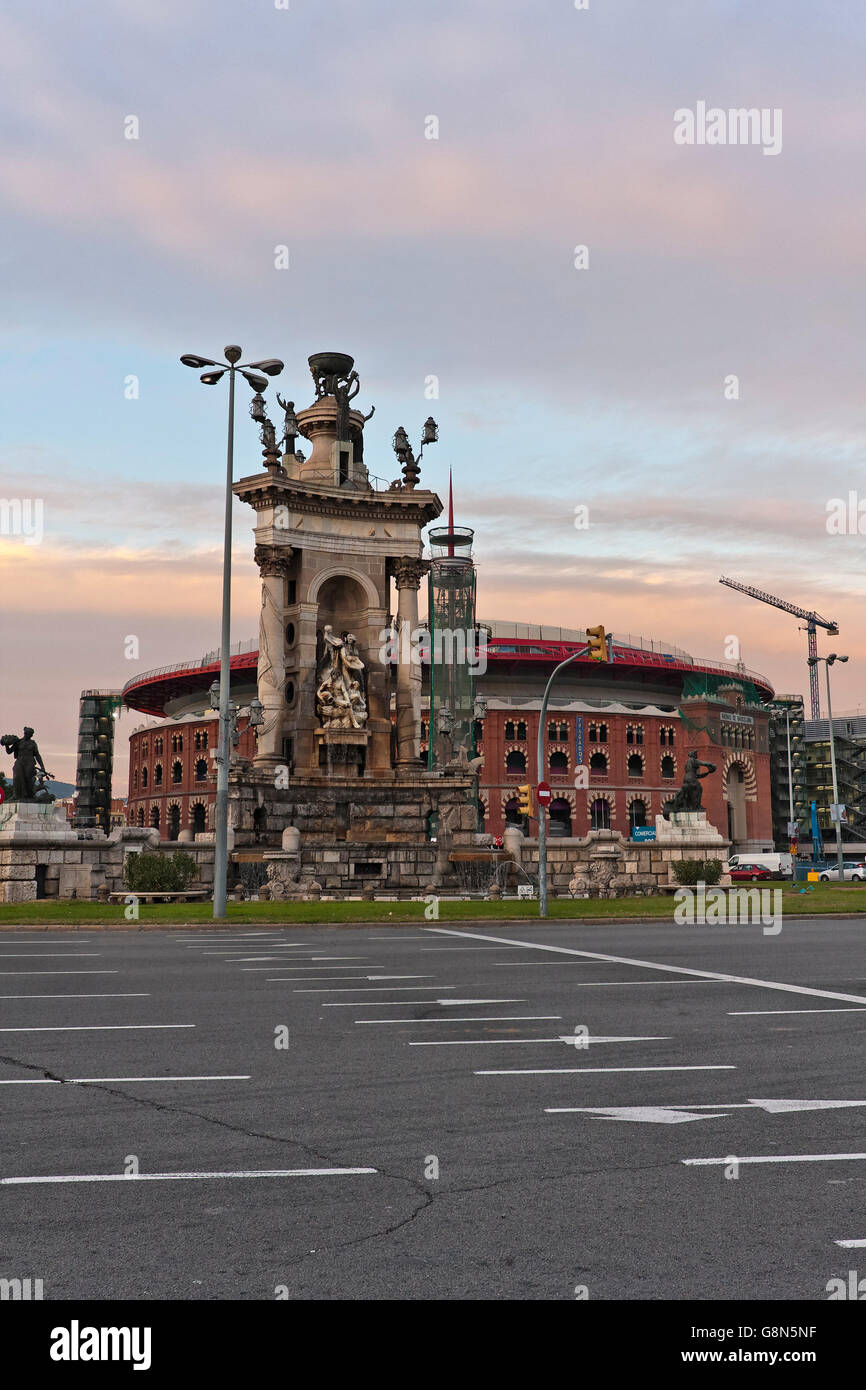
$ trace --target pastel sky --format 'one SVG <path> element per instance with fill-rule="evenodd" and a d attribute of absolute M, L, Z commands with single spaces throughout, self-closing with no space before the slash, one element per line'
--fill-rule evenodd
<path fill-rule="evenodd" d="M 82 686 L 120 687 L 134 672 L 199 655 L 218 644 L 226 389 L 207 390 L 177 360 L 182 351 L 218 357 L 228 341 L 287 363 L 278 388 L 305 406 L 312 396 L 306 356 L 329 347 L 353 353 L 361 375 L 371 472 L 396 476 L 390 438 L 399 423 L 414 437 L 432 410 L 441 442 L 425 455 L 423 480 L 444 496 L 453 467 L 459 520 L 476 528 L 480 611 L 489 616 L 659 636 L 713 660 L 736 635 L 743 660 L 785 691 L 806 689 L 805 640 L 795 620 L 718 586 L 723 572 L 836 618 L 850 663 L 834 672 L 836 710 L 866 706 L 863 536 L 827 534 L 827 502 L 863 490 L 866 195 L 865 10 L 841 0 L 591 0 L 587 11 L 565 0 L 291 0 L 287 10 L 268 0 L 83 0 L 72 7 L 32 0 L 0 17 L 0 269 L 3 292 L 0 389 L 0 498 L 42 500 L 43 541 L 0 533 L 0 722 L 5 733 L 31 722 L 52 772 L 74 778 L 77 698 Z M 781 109 L 783 149 L 674 144 L 674 111 L 698 105 Z M 258 604 L 249 509 L 236 505 L 233 640 L 255 636 Z M 236 474 L 257 472 L 261 448 L 241 400 Z M 140 660 L 124 659 L 126 636 L 139 637 Z M 739 400 L 724 398 L 728 375 L 739 377 Z M 275 268 L 275 247 L 289 247 L 289 269 Z M 575 268 L 575 246 L 589 247 L 589 268 Z M 439 377 L 439 400 L 424 397 L 427 376 Z M 574 527 L 577 506 L 589 508 L 589 528 Z M 139 399 L 125 398 L 128 377 L 138 377 Z M 122 736 L 116 787 L 126 786 Z"/>

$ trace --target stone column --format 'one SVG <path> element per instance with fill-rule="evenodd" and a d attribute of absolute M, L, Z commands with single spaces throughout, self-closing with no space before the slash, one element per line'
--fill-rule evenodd
<path fill-rule="evenodd" d="M 262 579 L 262 603 L 260 617 L 257 681 L 258 697 L 264 708 L 264 723 L 259 729 L 255 764 L 274 766 L 282 761 L 282 728 L 285 705 L 285 638 L 283 629 L 285 581 L 293 553 L 291 547 L 256 544 L 254 554 Z"/>
<path fill-rule="evenodd" d="M 411 660 L 412 652 L 411 638 L 418 626 L 418 592 L 422 576 L 428 571 L 428 563 L 420 559 L 409 557 L 402 557 L 392 565 L 398 593 L 398 657 L 396 695 L 397 744 L 397 767 L 417 766 L 420 758 L 420 699 L 422 671 L 420 662 Z"/>

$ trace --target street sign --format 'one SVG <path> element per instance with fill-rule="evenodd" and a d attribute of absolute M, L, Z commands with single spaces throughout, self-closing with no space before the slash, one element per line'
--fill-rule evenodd
<path fill-rule="evenodd" d="M 632 839 L 635 841 L 656 841 L 656 826 L 634 826 L 632 829 Z"/>
<path fill-rule="evenodd" d="M 847 823 L 846 805 L 833 803 L 830 807 L 830 815 L 831 821 L 836 822 Z"/>
<path fill-rule="evenodd" d="M 5 799 L 5 793 L 4 789 L 0 786 L 0 804 L 2 804 Z"/>
<path fill-rule="evenodd" d="M 543 781 L 538 784 L 536 793 L 536 797 L 538 805 L 544 807 L 549 806 L 552 799 L 552 794 L 550 786 L 547 782 Z"/>

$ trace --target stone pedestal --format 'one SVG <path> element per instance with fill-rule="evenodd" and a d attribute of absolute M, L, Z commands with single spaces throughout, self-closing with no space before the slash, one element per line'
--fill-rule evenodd
<path fill-rule="evenodd" d="M 655 817 L 656 833 L 656 843 L 670 847 L 711 848 L 716 847 L 720 849 L 726 848 L 729 842 L 709 822 L 705 811 L 697 812 L 671 812 L 670 819 L 660 816 Z"/>
<path fill-rule="evenodd" d="M 62 808 L 55 803 L 17 802 L 4 802 L 0 807 L 0 845 L 9 844 L 39 843 L 49 839 L 53 842 L 77 843 L 78 837 L 76 831 L 70 827 Z"/>

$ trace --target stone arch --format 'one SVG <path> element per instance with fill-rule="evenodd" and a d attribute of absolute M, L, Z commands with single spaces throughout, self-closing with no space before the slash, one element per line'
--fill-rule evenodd
<path fill-rule="evenodd" d="M 754 765 L 751 759 L 734 752 L 726 757 L 722 771 L 722 782 L 723 796 L 728 800 L 728 776 L 732 768 L 736 767 L 742 772 L 745 791 L 745 800 L 750 801 L 757 801 L 757 781 Z"/>
<path fill-rule="evenodd" d="M 643 778 L 646 773 L 646 759 L 645 755 L 641 749 L 630 744 L 627 749 L 627 774 L 629 777 L 636 776 Z M 640 772 L 637 774 L 633 773 L 630 766 L 633 759 L 640 764 Z"/>
<path fill-rule="evenodd" d="M 612 821 L 616 810 L 616 793 L 599 788 L 590 788 L 587 793 L 587 815 L 591 818 L 592 804 L 597 800 L 603 800 L 609 803 L 611 819 Z"/>
<path fill-rule="evenodd" d="M 361 588 L 367 600 L 367 606 L 378 610 L 383 606 L 383 598 L 379 593 L 371 577 L 363 572 L 342 564 L 321 570 L 311 580 L 308 591 L 308 602 L 319 604 L 319 595 L 325 584 L 334 579 L 343 579 L 352 581 Z"/>

